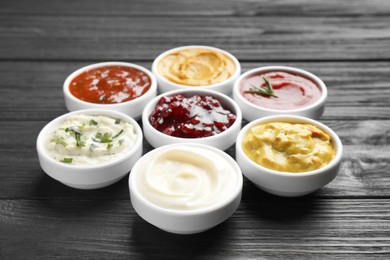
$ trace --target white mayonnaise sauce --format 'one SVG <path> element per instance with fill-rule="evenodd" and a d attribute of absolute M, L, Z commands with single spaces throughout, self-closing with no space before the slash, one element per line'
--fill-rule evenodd
<path fill-rule="evenodd" d="M 71 165 L 86 166 L 90 166 L 107 163 L 120 157 L 131 149 L 135 142 L 137 136 L 134 131 L 134 127 L 129 123 L 123 120 L 106 116 L 84 115 L 72 115 L 66 118 L 62 125 L 48 132 L 46 146 L 47 154 L 55 160 Z"/>
<path fill-rule="evenodd" d="M 177 210 L 191 210 L 205 208 L 222 201 L 229 197 L 239 181 L 235 169 L 232 164 L 219 154 L 210 149 L 199 147 L 192 147 L 187 145 L 177 147 L 173 147 L 156 153 L 143 165 L 144 171 L 142 174 L 138 174 L 137 185 L 141 194 L 152 203 L 160 207 Z"/>

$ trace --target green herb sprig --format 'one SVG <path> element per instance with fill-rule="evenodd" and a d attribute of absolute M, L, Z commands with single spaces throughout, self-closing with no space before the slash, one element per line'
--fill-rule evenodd
<path fill-rule="evenodd" d="M 65 129 L 65 132 L 70 132 L 75 134 L 75 136 L 76 142 L 78 147 L 82 147 L 85 146 L 85 142 L 81 140 L 81 135 L 83 134 L 77 130 L 73 128 L 69 127 Z"/>
<path fill-rule="evenodd" d="M 117 138 L 118 137 L 122 134 L 124 130 L 122 128 L 118 133 L 111 137 L 110 138 L 110 134 L 107 132 L 103 134 L 99 132 L 96 133 L 95 138 L 93 138 L 93 142 L 94 141 L 98 143 L 109 143 L 113 141 L 113 139 Z"/>
<path fill-rule="evenodd" d="M 253 89 L 244 91 L 246 93 L 261 95 L 266 96 L 270 96 L 277 97 L 274 93 L 274 91 L 272 85 L 269 80 L 268 77 L 264 76 L 261 78 L 263 78 L 266 84 L 266 86 L 265 87 L 261 86 L 259 87 L 252 85 Z"/>
<path fill-rule="evenodd" d="M 59 162 L 61 162 L 69 164 L 71 164 L 73 160 L 73 158 L 64 158 L 64 159 Z"/>
<path fill-rule="evenodd" d="M 114 139 L 118 137 L 120 137 L 118 136 L 122 134 L 124 130 L 122 129 L 121 128 L 120 132 L 119 132 L 111 138 Z"/>
<path fill-rule="evenodd" d="M 112 142 L 112 138 L 111 140 L 109 133 L 107 132 L 103 134 L 99 132 L 97 132 L 95 136 L 95 138 L 93 138 L 93 142 L 94 141 L 98 143 L 107 143 Z"/>
<path fill-rule="evenodd" d="M 99 124 L 94 120 L 92 118 L 89 123 L 89 127 L 90 126 L 94 125 L 95 126 Z"/>

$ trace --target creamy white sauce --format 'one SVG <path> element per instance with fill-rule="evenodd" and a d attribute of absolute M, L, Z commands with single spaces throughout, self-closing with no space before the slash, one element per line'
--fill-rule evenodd
<path fill-rule="evenodd" d="M 60 126 L 48 132 L 46 146 L 47 154 L 55 160 L 72 165 L 85 166 L 89 166 L 107 163 L 112 161 L 126 153 L 134 144 L 137 136 L 134 131 L 134 127 L 126 121 L 106 116 L 81 115 L 72 115 L 66 118 Z"/>
<path fill-rule="evenodd" d="M 205 208 L 224 200 L 229 197 L 239 181 L 234 166 L 223 157 L 217 153 L 209 149 L 198 147 L 192 147 L 184 146 L 170 148 L 153 154 L 141 168 L 143 172 L 137 175 L 137 185 L 141 194 L 152 203 L 158 206 L 165 208 L 179 210 L 189 210 Z"/>

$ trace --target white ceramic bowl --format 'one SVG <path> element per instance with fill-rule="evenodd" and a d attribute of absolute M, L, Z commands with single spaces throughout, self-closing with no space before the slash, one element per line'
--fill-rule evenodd
<path fill-rule="evenodd" d="M 39 133 L 36 144 L 37 148 L 39 162 L 41 167 L 50 177 L 70 187 L 81 189 L 94 189 L 108 186 L 122 179 L 131 169 L 134 164 L 142 155 L 142 144 L 143 136 L 141 128 L 134 119 L 122 113 L 116 111 L 97 109 L 89 109 L 87 110 L 79 110 L 65 114 L 49 122 Z M 82 166 L 70 165 L 56 161 L 48 155 L 45 146 L 48 138 L 47 135 L 48 131 L 57 127 L 69 116 L 74 114 L 97 115 L 104 115 L 120 119 L 129 123 L 134 126 L 134 130 L 137 137 L 133 146 L 125 154 L 110 162 L 105 164 L 88 166 Z"/>
<path fill-rule="evenodd" d="M 208 145 L 224 150 L 233 145 L 238 134 L 241 128 L 242 116 L 240 109 L 236 103 L 229 97 L 216 91 L 191 89 L 192 90 L 177 90 L 171 91 L 161 94 L 148 103 L 145 108 L 142 115 L 142 121 L 145 138 L 152 146 L 156 148 L 165 145 L 177 143 L 191 143 L 196 142 L 196 143 Z M 223 132 L 213 136 L 201 138 L 182 138 L 170 136 L 159 131 L 152 126 L 149 120 L 151 114 L 161 97 L 166 96 L 172 96 L 178 94 L 182 94 L 188 97 L 190 96 L 197 95 L 203 96 L 210 95 L 219 100 L 224 108 L 229 110 L 236 115 L 236 120 L 228 129 Z"/>
<path fill-rule="evenodd" d="M 338 173 L 341 161 L 343 150 L 342 144 L 340 139 L 333 130 L 319 122 L 308 118 L 296 116 L 289 116 L 271 116 L 258 119 L 246 125 L 241 131 L 237 138 L 236 145 L 236 159 L 242 170 L 244 176 L 245 176 L 252 182 L 261 189 L 269 193 L 276 195 L 288 197 L 302 196 L 313 192 L 321 188 L 333 180 Z M 244 136 L 250 128 L 256 125 L 271 122 L 309 123 L 318 127 L 330 135 L 336 154 L 332 161 L 327 165 L 322 168 L 313 171 L 298 173 L 281 172 L 269 169 L 254 162 L 243 152 L 242 145 L 242 141 Z"/>
<path fill-rule="evenodd" d="M 157 227 L 168 232 L 180 234 L 191 234 L 205 231 L 221 223 L 230 217 L 236 210 L 240 204 L 243 184 L 243 179 L 240 168 L 237 164 L 229 155 L 218 149 L 209 146 L 197 144 L 173 144 L 155 149 L 141 157 L 141 159 L 135 164 L 129 177 L 129 189 L 131 202 L 135 210 L 144 220 Z M 144 173 L 146 168 L 157 154 L 176 147 L 177 148 L 183 147 L 187 149 L 191 147 L 207 149 L 215 153 L 224 159 L 224 165 L 229 164 L 232 168 L 237 180 L 236 183 L 230 186 L 231 190 L 228 195 L 210 205 L 194 209 L 174 209 L 162 207 L 150 201 L 140 192 L 139 179 Z"/>
<path fill-rule="evenodd" d="M 224 50 L 217 48 L 208 46 L 194 45 L 188 46 L 183 46 L 171 49 L 159 55 L 154 61 L 152 65 L 152 71 L 155 76 L 157 80 L 159 92 L 162 93 L 167 92 L 173 90 L 178 90 L 197 89 L 202 88 L 200 89 L 214 90 L 229 95 L 232 93 L 232 89 L 235 82 L 239 76 L 241 72 L 241 67 L 239 62 L 236 57 Z M 236 68 L 235 73 L 231 77 L 226 80 L 222 82 L 210 85 L 204 86 L 191 86 L 178 84 L 170 81 L 158 73 L 157 67 L 160 62 L 163 58 L 171 53 L 176 52 L 180 50 L 187 49 L 191 49 L 194 48 L 198 48 L 207 49 L 222 53 L 229 57 L 234 63 Z"/>
<path fill-rule="evenodd" d="M 263 117 L 273 115 L 294 115 L 312 118 L 313 119 L 319 119 L 324 111 L 326 101 L 327 97 L 327 88 L 324 82 L 320 78 L 313 74 L 307 71 L 300 69 L 291 67 L 283 66 L 269 66 L 265 67 L 261 67 L 250 70 L 240 76 L 235 83 L 233 89 L 233 98 L 241 108 L 243 114 L 243 118 L 250 121 Z M 263 73 L 272 72 L 273 71 L 280 71 L 287 72 L 293 74 L 302 76 L 312 81 L 320 88 L 322 95 L 318 100 L 311 104 L 305 107 L 296 109 L 282 110 L 272 109 L 255 105 L 247 100 L 243 96 L 240 92 L 241 81 L 251 75 Z"/>
<path fill-rule="evenodd" d="M 146 104 L 157 95 L 157 82 L 154 76 L 150 71 L 143 67 L 135 64 L 124 62 L 103 62 L 86 66 L 79 69 L 74 72 L 68 76 L 64 83 L 63 88 L 66 106 L 69 111 L 74 111 L 84 109 L 107 109 L 117 111 L 124 113 L 137 120 L 140 118 L 143 109 Z M 151 80 L 151 84 L 150 88 L 146 93 L 139 97 L 135 99 L 120 103 L 114 104 L 99 104 L 87 102 L 77 98 L 78 97 L 73 96 L 69 90 L 69 86 L 72 80 L 80 74 L 88 70 L 106 66 L 121 66 L 133 68 L 137 69 L 147 74 Z"/>

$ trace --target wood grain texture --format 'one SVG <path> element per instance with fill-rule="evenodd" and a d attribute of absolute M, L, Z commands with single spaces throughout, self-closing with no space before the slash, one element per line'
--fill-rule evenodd
<path fill-rule="evenodd" d="M 228 50 L 240 59 L 257 61 L 266 60 L 333 60 L 337 59 L 352 60 L 388 60 L 390 56 L 388 49 L 390 42 L 390 17 L 368 17 L 364 16 L 354 17 L 298 17 L 288 16 L 281 18 L 276 16 L 240 17 L 200 17 L 196 16 L 182 17 L 131 17 L 103 17 L 26 15 L 14 16 L 1 15 L 0 20 L 0 59 L 11 60 L 41 59 L 46 60 L 69 60 L 114 59 L 152 60 L 160 53 L 171 48 L 184 45 L 210 45 Z"/>
<path fill-rule="evenodd" d="M 284 259 L 390 259 L 390 100 L 390 1 L 382 0 L 327 1 L 317 0 L 225 0 L 168 0 L 164 1 L 154 0 L 68 0 L 1 0 L 0 5 L 0 242 L 0 259 Z M 149 68 L 154 58 L 162 52 L 173 47 L 192 44 L 203 44 L 224 48 L 238 57 L 244 70 L 269 65 L 287 65 L 309 70 L 324 80 L 329 90 L 327 106 L 321 121 L 336 131 L 344 145 L 344 157 L 339 174 L 335 180 L 321 190 L 301 198 L 281 198 L 267 194 L 245 179 L 242 202 L 236 213 L 228 220 L 212 230 L 197 235 L 179 236 L 164 232 L 143 221 L 134 211 L 129 200 L 127 177 L 110 187 L 87 191 L 69 188 L 47 176 L 39 166 L 35 145 L 36 137 L 44 125 L 54 118 L 67 112 L 62 93 L 62 84 L 69 74 L 82 66 L 96 62 L 116 60 L 137 63 Z M 144 140 L 144 153 L 153 148 Z M 234 157 L 235 151 L 232 146 L 226 152 Z"/>
<path fill-rule="evenodd" d="M 132 0 L 130 4 L 127 0 L 104 0 L 96 1 L 92 4 L 87 0 L 70 0 L 66 1 L 56 0 L 35 0 L 33 4 L 26 3 L 26 0 L 4 0 L 0 2 L 0 13 L 7 14 L 28 14 L 53 16 L 54 15 L 89 16 L 103 16 L 107 17 L 114 16 L 187 16 L 191 15 L 202 16 L 265 16 L 269 15 L 282 16 L 316 16 L 320 15 L 325 16 L 383 16 L 390 13 L 390 3 L 385 0 L 373 0 L 369 1 L 361 0 L 346 1 L 330 0 L 326 1 L 316 0 L 298 0 L 294 1 L 286 0 L 271 1 L 265 0 L 193 0 L 189 1 L 177 0 L 165 0 L 163 3 L 159 0 Z"/>
<path fill-rule="evenodd" d="M 389 234 L 390 230 L 390 199 L 363 199 L 358 201 L 349 199 L 316 199 L 312 198 L 286 199 L 265 198 L 257 201 L 243 201 L 235 214 L 228 220 L 212 230 L 197 235 L 187 236 L 178 236 L 161 231 L 142 220 L 134 211 L 129 200 L 108 200 L 104 201 L 63 199 L 59 200 L 0 200 L 0 242 L 2 246 L 1 254 L 4 259 L 25 257 L 24 251 L 28 251 L 29 259 L 67 259 L 72 258 L 83 259 L 100 258 L 98 259 L 159 258 L 166 257 L 178 259 L 190 258 L 234 259 L 270 257 L 274 259 L 311 259 L 315 258 L 334 259 L 386 259 L 390 252 Z"/>

